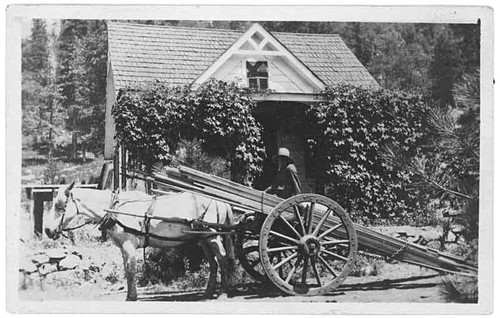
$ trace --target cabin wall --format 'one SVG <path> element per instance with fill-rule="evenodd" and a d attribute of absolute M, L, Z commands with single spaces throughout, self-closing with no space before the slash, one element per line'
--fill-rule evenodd
<path fill-rule="evenodd" d="M 109 160 L 113 159 L 115 151 L 114 146 L 114 136 L 115 134 L 114 121 L 111 113 L 113 105 L 116 99 L 116 92 L 113 74 L 110 63 L 108 67 L 106 94 L 105 124 L 105 133 L 104 158 Z"/>

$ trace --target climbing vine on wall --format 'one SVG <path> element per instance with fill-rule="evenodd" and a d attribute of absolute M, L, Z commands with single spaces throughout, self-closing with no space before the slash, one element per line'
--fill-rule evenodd
<path fill-rule="evenodd" d="M 197 87 L 185 86 L 172 87 L 162 83 L 156 83 L 152 85 L 122 89 L 119 93 L 113 109 L 117 141 L 125 147 L 138 164 L 147 170 L 152 168 L 154 164 L 159 162 L 168 165 L 180 139 L 198 139 L 202 141 L 202 147 L 208 154 L 224 158 L 230 163 L 231 179 L 241 182 L 247 174 L 255 175 L 259 173 L 265 153 L 261 137 L 261 127 L 256 121 L 251 113 L 256 105 L 251 98 L 249 91 L 234 84 L 215 80 L 211 80 Z"/>
<path fill-rule="evenodd" d="M 380 218 L 398 218 L 412 212 L 416 206 L 414 195 L 405 188 L 410 184 L 410 173 L 387 164 L 382 155 L 385 145 L 396 145 L 410 157 L 422 150 L 421 146 L 428 137 L 426 118 L 428 108 L 420 96 L 405 93 L 385 90 L 372 91 L 350 86 L 339 86 L 334 88 L 328 88 L 320 93 L 323 102 L 309 108 L 306 113 L 308 125 L 307 129 L 308 141 L 316 177 L 323 186 L 326 193 L 347 209 L 355 219 L 362 219 L 368 223 Z"/>

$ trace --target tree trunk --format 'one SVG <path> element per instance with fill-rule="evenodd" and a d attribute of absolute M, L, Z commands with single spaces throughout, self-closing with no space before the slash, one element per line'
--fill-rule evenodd
<path fill-rule="evenodd" d="M 71 156 L 72 160 L 76 160 L 77 158 L 77 133 L 78 132 L 74 131 L 72 133 L 72 151 Z"/>

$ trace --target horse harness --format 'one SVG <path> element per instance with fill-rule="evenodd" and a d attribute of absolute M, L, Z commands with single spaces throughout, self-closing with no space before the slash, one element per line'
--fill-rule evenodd
<path fill-rule="evenodd" d="M 154 219 L 160 219 L 153 216 L 157 200 L 157 196 L 153 196 L 151 203 L 144 214 L 144 221 L 141 229 L 139 230 L 128 226 L 122 223 L 114 214 L 128 215 L 137 217 L 138 215 L 133 214 L 117 210 L 117 206 L 120 202 L 116 197 L 112 201 L 109 209 L 106 209 L 107 213 L 101 221 L 100 229 L 105 236 L 105 231 L 116 225 L 118 225 L 127 233 L 138 236 L 144 236 L 145 240 L 144 247 L 148 247 L 150 243 L 151 238 L 163 241 L 189 241 L 198 240 L 195 238 L 173 238 L 161 236 L 151 233 L 150 232 L 150 222 Z M 214 225 L 213 223 L 204 222 L 203 220 L 214 200 L 211 200 L 205 210 L 197 220 L 188 220 L 177 218 L 173 218 L 166 220 L 162 218 L 165 222 L 190 225 L 193 231 L 187 231 L 187 233 L 196 234 L 206 234 L 209 236 L 224 234 L 216 231 L 205 232 L 200 230 L 209 229 L 207 224 Z M 122 205 L 128 203 L 133 202 L 136 200 L 122 202 Z M 217 214 L 217 221 L 219 221 L 219 217 Z"/>

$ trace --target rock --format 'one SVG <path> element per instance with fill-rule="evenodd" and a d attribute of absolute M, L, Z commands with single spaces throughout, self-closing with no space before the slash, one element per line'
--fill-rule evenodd
<path fill-rule="evenodd" d="M 363 276 L 377 276 L 378 272 L 377 267 L 371 264 L 367 264 L 360 269 L 360 275 Z"/>
<path fill-rule="evenodd" d="M 42 275 L 46 275 L 50 273 L 55 272 L 59 269 L 58 268 L 56 264 L 46 263 L 47 264 L 42 264 L 38 269 L 39 273 Z"/>
<path fill-rule="evenodd" d="M 77 256 L 73 254 L 69 254 L 63 259 L 59 262 L 59 269 L 62 270 L 68 270 L 73 269 L 79 266 L 81 259 Z"/>
<path fill-rule="evenodd" d="M 441 248 L 441 243 L 437 240 L 432 240 L 431 242 L 430 240 L 426 246 L 430 248 L 432 248 L 438 250 Z"/>
<path fill-rule="evenodd" d="M 36 264 L 40 265 L 49 262 L 49 256 L 48 256 L 45 254 L 36 254 L 38 255 L 34 255 L 31 257 L 31 261 Z"/>
<path fill-rule="evenodd" d="M 442 235 L 442 231 L 435 228 L 429 228 L 425 227 L 427 228 L 421 228 L 421 230 L 419 234 L 425 239 L 428 241 L 437 240 L 439 240 Z"/>
<path fill-rule="evenodd" d="M 51 249 L 53 250 L 49 250 L 46 252 L 51 261 L 58 261 L 65 258 L 66 256 L 66 252 L 62 249 Z"/>
<path fill-rule="evenodd" d="M 30 260 L 26 259 L 22 259 L 21 262 L 19 269 L 21 272 L 30 273 L 36 272 L 38 269 L 36 265 Z"/>

